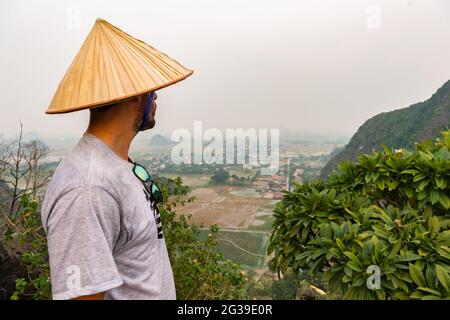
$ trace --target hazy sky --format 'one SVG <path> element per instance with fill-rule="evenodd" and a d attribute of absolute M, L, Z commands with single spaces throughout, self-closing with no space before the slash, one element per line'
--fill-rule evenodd
<path fill-rule="evenodd" d="M 193 120 L 203 120 L 203 128 L 278 128 L 313 134 L 321 133 L 341 135 L 350 135 L 367 119 L 378 113 L 395 109 L 428 99 L 450 76 L 450 0 L 355 0 L 351 1 L 335 0 L 287 1 L 245 0 L 75 1 L 58 1 L 0 0 L 0 91 L 0 133 L 7 134 L 17 131 L 19 118 L 27 129 L 48 135 L 65 134 L 81 134 L 86 127 L 88 111 L 63 115 L 45 115 L 44 112 L 65 72 L 97 18 L 102 17 L 126 32 L 154 46 L 194 71 L 194 75 L 182 82 L 159 91 L 157 125 L 153 132 L 169 133 L 176 128 L 193 129 Z"/>

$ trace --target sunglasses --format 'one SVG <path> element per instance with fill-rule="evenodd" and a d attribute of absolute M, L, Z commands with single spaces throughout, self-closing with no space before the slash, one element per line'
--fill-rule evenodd
<path fill-rule="evenodd" d="M 137 178 L 138 178 L 142 181 L 144 186 L 146 190 L 152 197 L 155 203 L 159 203 L 163 200 L 162 193 L 160 189 L 154 182 L 152 178 L 146 169 L 141 165 L 137 163 L 134 163 L 133 172 Z"/>

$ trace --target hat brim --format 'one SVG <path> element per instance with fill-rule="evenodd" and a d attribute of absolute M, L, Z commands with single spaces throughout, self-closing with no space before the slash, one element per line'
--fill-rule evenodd
<path fill-rule="evenodd" d="M 92 109 L 105 106 L 116 103 L 125 101 L 137 96 L 148 93 L 152 91 L 156 91 L 172 85 L 185 79 L 193 74 L 193 69 L 188 74 L 178 79 L 160 86 L 156 87 L 136 93 L 116 98 L 95 103 L 88 104 L 71 108 L 69 108 L 62 110 L 52 110 L 48 109 L 44 112 L 47 114 L 61 114 L 84 110 L 88 109 Z"/>

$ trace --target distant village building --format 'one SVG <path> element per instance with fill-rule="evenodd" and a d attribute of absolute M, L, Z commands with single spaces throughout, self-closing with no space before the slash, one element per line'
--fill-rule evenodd
<path fill-rule="evenodd" d="M 263 198 L 266 199 L 273 199 L 274 195 L 274 193 L 272 192 L 264 192 L 262 195 Z"/>
<path fill-rule="evenodd" d="M 283 197 L 283 193 L 279 192 L 275 192 L 274 194 L 273 192 L 273 199 L 276 200 L 281 200 Z"/>
<path fill-rule="evenodd" d="M 260 192 L 263 191 L 267 190 L 269 186 L 269 182 L 268 181 L 264 181 L 258 180 L 260 181 L 255 181 L 255 183 L 253 184 L 256 190 Z"/>

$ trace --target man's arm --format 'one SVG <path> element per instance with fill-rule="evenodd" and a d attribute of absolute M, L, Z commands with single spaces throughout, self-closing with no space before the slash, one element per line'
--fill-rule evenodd
<path fill-rule="evenodd" d="M 51 278 L 53 298 L 57 300 L 61 300 L 78 298 L 83 300 L 104 299 L 104 293 L 123 284 L 112 254 L 112 249 L 120 231 L 120 213 L 115 199 L 102 188 L 90 185 L 77 187 L 61 196 L 54 206 L 48 224 L 48 231 L 47 235 L 50 261 Z"/>
<path fill-rule="evenodd" d="M 104 300 L 105 293 L 103 292 L 92 295 L 82 296 L 72 299 L 73 300 Z"/>

